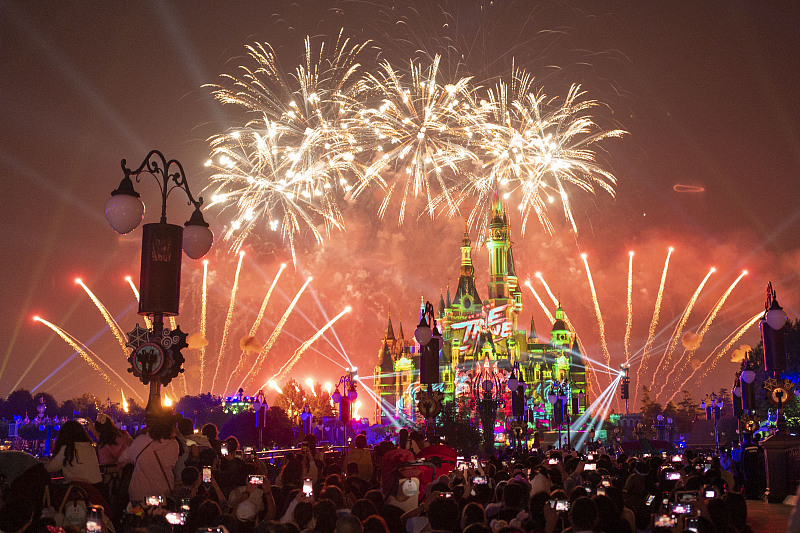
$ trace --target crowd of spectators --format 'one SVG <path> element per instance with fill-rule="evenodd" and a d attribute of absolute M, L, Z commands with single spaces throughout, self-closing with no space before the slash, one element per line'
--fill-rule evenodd
<path fill-rule="evenodd" d="M 134 438 L 115 427 L 112 421 L 101 415 L 94 424 L 65 423 L 57 436 L 51 457 L 43 461 L 18 451 L 0 451 L 3 502 L 0 508 L 0 533 L 60 533 L 92 530 L 92 519 L 98 523 L 97 530 L 125 533 L 166 532 L 251 533 L 532 533 L 572 532 L 625 533 L 673 531 L 678 532 L 749 533 L 746 501 L 729 470 L 716 457 L 692 454 L 613 457 L 600 448 L 595 455 L 553 450 L 505 451 L 495 458 L 459 457 L 445 453 L 449 448 L 437 443 L 432 449 L 419 433 L 402 431 L 397 442 L 385 441 L 370 449 L 364 434 L 356 436 L 351 447 L 343 453 L 319 448 L 313 436 L 307 434 L 296 449 L 273 462 L 261 460 L 231 437 L 220 441 L 215 425 L 207 425 L 196 433 L 191 420 L 167 418 L 153 424 Z M 64 508 L 79 507 L 71 516 Z M 64 497 L 66 488 L 76 488 Z"/>

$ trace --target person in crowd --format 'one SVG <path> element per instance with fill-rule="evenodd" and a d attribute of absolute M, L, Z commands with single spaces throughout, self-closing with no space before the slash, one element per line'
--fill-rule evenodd
<path fill-rule="evenodd" d="M 134 468 L 129 487 L 129 496 L 131 501 L 139 502 L 144 501 L 147 496 L 158 496 L 167 497 L 175 488 L 175 482 L 173 470 L 180 454 L 179 445 L 173 434 L 174 419 L 170 416 L 163 416 L 151 422 L 147 432 L 137 437 L 131 445 L 122 453 L 119 459 L 120 464 L 133 464 Z"/>
<path fill-rule="evenodd" d="M 76 481 L 94 485 L 102 484 L 102 477 L 96 449 L 83 425 L 77 421 L 71 420 L 64 423 L 58 433 L 53 450 L 53 457 L 45 465 L 46 471 L 51 472 L 61 471 L 64 479 L 70 482 Z"/>
<path fill-rule="evenodd" d="M 134 441 L 128 432 L 117 428 L 112 419 L 103 413 L 99 413 L 94 423 L 94 427 L 97 435 L 97 453 L 100 466 L 104 468 L 106 472 L 113 472 L 117 470 L 119 456 Z"/>
<path fill-rule="evenodd" d="M 351 515 L 345 515 L 337 519 L 334 531 L 336 533 L 363 533 L 363 528 L 361 520 L 355 516 Z"/>
<path fill-rule="evenodd" d="M 351 449 L 344 459 L 343 464 L 348 465 L 354 462 L 358 467 L 357 476 L 368 483 L 372 478 L 374 467 L 370 451 L 367 448 L 367 439 L 365 434 L 358 434 L 355 439 L 355 447 Z"/>

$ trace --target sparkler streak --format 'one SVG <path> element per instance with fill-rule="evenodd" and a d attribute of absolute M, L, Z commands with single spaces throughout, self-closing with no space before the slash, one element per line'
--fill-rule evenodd
<path fill-rule="evenodd" d="M 203 260 L 203 272 L 201 298 L 200 329 L 200 334 L 202 338 L 206 338 L 207 305 L 207 292 L 208 270 L 208 260 Z M 203 391 L 204 372 L 206 349 L 205 342 L 204 345 L 200 347 L 200 391 Z"/>
<path fill-rule="evenodd" d="M 224 326 L 218 359 L 212 381 L 211 390 L 213 391 L 218 374 L 224 360 L 226 346 L 235 306 L 235 299 L 238 291 L 239 277 L 244 256 L 244 252 L 239 252 L 239 258 L 235 272 L 233 284 L 230 297 L 228 309 Z M 227 391 L 230 384 L 230 374 L 225 389 Z"/>
<path fill-rule="evenodd" d="M 581 257 L 584 263 L 586 269 L 586 273 L 589 284 L 599 330 L 599 335 L 603 352 L 605 359 L 605 365 L 610 368 L 610 352 L 609 352 L 605 335 L 605 326 L 599 304 L 596 291 L 591 273 L 588 262 L 588 258 L 587 254 L 581 254 Z"/>
<path fill-rule="evenodd" d="M 282 273 L 286 267 L 286 263 L 282 263 L 263 300 L 255 321 L 251 328 L 250 327 L 249 336 L 251 337 L 255 336 L 265 313 L 268 302 L 275 287 Z M 242 367 L 245 363 L 246 355 L 249 350 L 242 350 L 238 363 L 231 375 L 232 376 L 241 370 Z M 230 376 L 226 387 L 226 391 L 230 384 Z"/>
<path fill-rule="evenodd" d="M 726 290 L 709 313 L 701 327 L 698 333 L 701 340 L 710 328 L 715 318 L 732 292 L 744 276 L 748 274 L 748 270 L 744 270 L 733 282 Z M 670 377 L 680 365 L 675 365 L 664 381 L 659 392 L 660 395 L 666 386 Z M 682 368 L 686 367 L 694 354 L 695 350 L 689 350 L 689 357 L 684 357 L 684 363 Z"/>
<path fill-rule="evenodd" d="M 247 386 L 254 379 L 253 371 L 261 366 L 275 342 L 293 309 L 296 305 L 301 295 L 312 280 L 310 276 L 300 288 L 274 329 L 270 337 L 258 355 L 254 363 L 250 368 L 247 373 L 241 381 L 240 388 Z"/>
<path fill-rule="evenodd" d="M 95 361 L 89 354 L 91 350 L 80 343 L 73 337 L 61 328 L 50 322 L 38 316 L 33 319 L 45 325 L 53 331 L 72 348 L 95 370 L 110 384 L 116 387 L 110 378 Z M 111 367 L 98 356 L 92 352 L 96 356 L 97 360 L 101 362 L 124 384 L 124 379 Z M 143 401 L 142 397 L 137 393 L 135 389 L 131 391 L 138 397 L 140 401 Z"/>
<path fill-rule="evenodd" d="M 670 247 L 666 258 L 657 295 L 654 311 L 649 330 L 648 337 L 643 350 L 641 359 L 637 369 L 636 383 L 640 383 L 640 377 L 642 370 L 646 363 L 647 358 L 652 347 L 655 335 L 655 331 L 658 323 L 663 296 L 668 270 L 670 258 L 675 248 Z M 634 396 L 638 396 L 638 388 Z"/>
<path fill-rule="evenodd" d="M 85 291 L 98 309 L 110 328 L 112 332 L 118 341 L 125 355 L 129 355 L 130 350 L 126 345 L 125 333 L 121 329 L 113 317 L 102 303 L 82 281 L 80 278 L 75 280 Z"/>
<path fill-rule="evenodd" d="M 738 341 L 745 332 L 763 317 L 764 313 L 760 311 L 750 319 L 739 327 L 728 343 L 721 350 L 717 351 L 718 345 L 709 355 L 676 390 L 671 399 L 675 397 L 680 390 L 689 382 L 699 369 L 706 369 L 701 378 L 706 376 L 716 365 L 721 357 L 732 347 L 734 343 Z M 715 356 L 716 356 L 709 366 L 708 362 Z"/>
<path fill-rule="evenodd" d="M 632 305 L 633 268 L 633 262 L 634 252 L 630 251 L 629 254 L 629 260 L 627 281 L 626 304 L 627 313 L 625 335 L 623 345 L 624 345 L 625 359 L 626 365 L 630 360 L 630 339 L 631 335 L 633 314 Z"/>
<path fill-rule="evenodd" d="M 667 369 L 671 357 L 681 337 L 683 330 L 688 319 L 700 294 L 710 277 L 717 269 L 711 268 L 699 285 L 691 297 L 674 330 L 673 334 L 665 351 L 661 361 L 657 367 L 662 371 Z M 651 383 L 651 391 L 654 387 L 657 372 L 653 374 L 653 380 Z"/>
<path fill-rule="evenodd" d="M 351 308 L 347 307 L 326 324 L 310 338 L 304 342 L 278 371 L 269 381 L 276 379 L 284 379 L 288 373 L 306 350 L 329 329 L 342 317 L 350 312 Z"/>

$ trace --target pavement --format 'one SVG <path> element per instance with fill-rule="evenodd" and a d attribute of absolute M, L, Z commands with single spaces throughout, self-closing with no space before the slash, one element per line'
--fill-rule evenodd
<path fill-rule="evenodd" d="M 760 500 L 747 500 L 747 523 L 755 533 L 786 533 L 790 516 L 794 509 L 792 505 L 778 504 L 770 504 Z"/>

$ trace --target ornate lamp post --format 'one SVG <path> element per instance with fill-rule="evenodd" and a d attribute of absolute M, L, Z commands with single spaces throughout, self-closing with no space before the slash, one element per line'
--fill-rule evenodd
<path fill-rule="evenodd" d="M 262 443 L 263 431 L 266 426 L 266 413 L 269 407 L 263 390 L 259 390 L 255 396 L 252 403 L 256 416 L 255 422 L 258 435 L 258 452 L 263 449 Z"/>
<path fill-rule="evenodd" d="M 713 420 L 714 424 L 715 452 L 719 455 L 719 445 L 718 422 L 724 403 L 723 398 L 715 393 L 711 392 L 701 403 L 700 408 L 706 410 L 706 420 Z"/>
<path fill-rule="evenodd" d="M 346 444 L 347 437 L 346 437 L 348 425 L 350 425 L 352 416 L 351 413 L 351 404 L 357 399 L 358 395 L 356 388 L 356 372 L 353 370 L 342 376 L 337 384 L 334 392 L 331 396 L 332 401 L 339 404 L 339 418 L 343 426 L 343 438 L 342 445 Z M 339 386 L 342 386 L 345 391 L 345 395 L 339 392 Z"/>
<path fill-rule="evenodd" d="M 125 158 L 121 162 L 124 177 L 105 205 L 105 215 L 112 228 L 122 235 L 135 230 L 144 218 L 144 205 L 133 185 L 132 176 L 139 182 L 141 174 L 150 174 L 159 186 L 161 194 L 161 217 L 158 223 L 145 224 L 143 228 L 139 293 L 139 314 L 150 318 L 152 328 L 140 328 L 138 324 L 128 335 L 128 346 L 132 351 L 128 359 L 131 366 L 129 370 L 145 384 L 150 384 L 149 400 L 146 409 L 146 420 L 151 421 L 162 413 L 160 393 L 160 385 L 166 385 L 181 372 L 184 359 L 179 351 L 186 346 L 186 336 L 179 327 L 172 331 L 164 328 L 163 317 L 178 315 L 182 249 L 191 259 L 199 259 L 208 252 L 213 242 L 213 235 L 199 210 L 203 203 L 202 196 L 195 200 L 190 191 L 182 165 L 176 160 L 167 160 L 159 150 L 152 150 L 136 170 L 128 169 Z M 194 210 L 190 218 L 183 227 L 167 223 L 166 212 L 168 196 L 176 189 L 183 190 Z"/>
<path fill-rule="evenodd" d="M 442 346 L 442 338 L 437 326 L 433 305 L 426 301 L 420 315 L 420 321 L 414 333 L 415 338 L 420 346 L 420 386 L 428 385 L 426 391 L 421 388 L 417 395 L 417 411 L 427 420 L 427 432 L 429 438 L 433 436 L 435 431 L 435 419 L 441 410 L 443 395 L 440 391 L 433 391 L 433 385 L 440 383 L 439 352 Z"/>
<path fill-rule="evenodd" d="M 527 432 L 527 421 L 525 416 L 527 412 L 525 396 L 526 384 L 524 380 L 524 376 L 521 370 L 518 362 L 515 362 L 506 384 L 511 394 L 511 410 L 512 416 L 511 429 L 517 448 L 521 450 L 523 437 Z"/>
<path fill-rule="evenodd" d="M 567 423 L 567 449 L 570 449 L 571 443 L 571 429 L 570 408 L 575 409 L 575 400 L 579 401 L 585 397 L 585 393 L 579 392 L 576 398 L 573 396 L 572 389 L 573 383 L 566 380 L 553 382 L 550 393 L 547 398 L 549 403 L 553 406 L 553 423 L 557 426 L 558 430 L 559 449 L 562 449 L 561 434 L 563 424 Z"/>
<path fill-rule="evenodd" d="M 497 408 L 503 404 L 502 395 L 501 378 L 496 369 L 491 366 L 487 357 L 482 367 L 478 367 L 473 378 L 470 383 L 470 390 L 479 410 L 484 437 L 484 452 L 486 457 L 492 456 L 494 451 L 494 424 L 496 420 Z"/>

